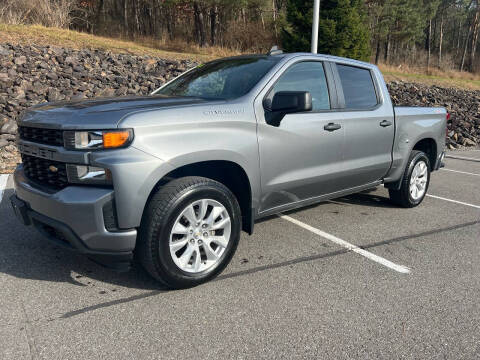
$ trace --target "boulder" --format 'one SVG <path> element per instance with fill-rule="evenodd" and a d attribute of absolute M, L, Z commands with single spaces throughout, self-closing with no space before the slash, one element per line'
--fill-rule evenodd
<path fill-rule="evenodd" d="M 19 65 L 17 66 L 23 65 L 27 63 L 27 57 L 25 56 L 20 56 L 16 57 L 14 61 L 15 65 Z"/>
<path fill-rule="evenodd" d="M 0 134 L 10 134 L 15 135 L 17 132 L 17 123 L 13 120 L 9 120 L 2 126 L 0 130 Z"/>

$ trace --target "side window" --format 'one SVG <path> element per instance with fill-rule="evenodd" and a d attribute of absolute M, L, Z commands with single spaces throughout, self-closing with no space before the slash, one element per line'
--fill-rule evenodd
<path fill-rule="evenodd" d="M 312 111 L 330 109 L 330 103 L 328 89 L 324 70 L 323 63 L 310 61 L 312 62 L 300 62 L 293 65 L 284 72 L 274 86 L 268 97 L 273 98 L 274 94 L 281 91 L 307 91 L 311 93 L 312 99 Z"/>
<path fill-rule="evenodd" d="M 378 103 L 374 84 L 369 70 L 356 67 L 337 64 L 337 67 L 344 93 L 346 108 L 349 109 L 368 109 L 374 107 Z"/>

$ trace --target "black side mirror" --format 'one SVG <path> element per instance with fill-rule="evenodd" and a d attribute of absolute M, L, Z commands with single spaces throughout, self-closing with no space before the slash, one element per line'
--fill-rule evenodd
<path fill-rule="evenodd" d="M 278 126 L 285 115 L 288 114 L 308 111 L 312 110 L 312 98 L 310 92 L 306 91 L 283 91 L 275 94 L 271 100 L 267 98 L 264 100 L 263 105 L 266 111 L 265 114 L 267 123 L 274 126 Z"/>
<path fill-rule="evenodd" d="M 271 111 L 275 112 L 292 113 L 307 111 L 310 111 L 312 108 L 312 101 L 311 94 L 306 91 L 283 91 L 275 94 L 272 101 Z"/>

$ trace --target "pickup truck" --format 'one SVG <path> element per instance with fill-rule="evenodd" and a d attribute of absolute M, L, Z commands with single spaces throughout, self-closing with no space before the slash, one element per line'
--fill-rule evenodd
<path fill-rule="evenodd" d="M 220 59 L 195 67 L 146 96 L 41 104 L 30 109 L 19 120 L 19 149 L 23 160 L 14 173 L 15 194 L 10 199 L 16 215 L 26 225 L 32 225 L 53 242 L 86 255 L 97 262 L 119 270 L 128 270 L 135 259 L 156 279 L 170 288 L 183 288 L 197 285 L 218 275 L 232 259 L 242 230 L 252 235 L 255 220 L 296 208 L 366 190 L 383 184 L 388 189 L 391 200 L 402 207 L 414 207 L 421 203 L 428 189 L 431 172 L 443 166 L 447 112 L 442 108 L 394 107 L 379 69 L 374 65 L 344 58 L 306 53 L 283 54 L 280 50 L 264 55 L 251 55 Z"/>

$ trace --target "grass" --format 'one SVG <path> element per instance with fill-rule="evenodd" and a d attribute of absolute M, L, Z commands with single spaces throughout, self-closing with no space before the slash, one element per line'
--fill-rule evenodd
<path fill-rule="evenodd" d="M 428 73 L 425 68 L 417 68 L 405 66 L 395 66 L 380 64 L 379 67 L 387 81 L 398 80 L 429 85 L 437 85 L 443 87 L 453 87 L 471 90 L 480 90 L 480 75 L 467 72 L 453 71 L 454 70 L 444 71 L 433 67 Z"/>
<path fill-rule="evenodd" d="M 173 59 L 177 60 L 188 59 L 202 62 L 221 57 L 234 55 L 238 53 L 236 52 L 217 47 L 212 47 L 200 48 L 194 45 L 178 42 L 168 42 L 164 40 L 144 39 L 140 39 L 133 41 L 96 36 L 80 32 L 63 29 L 46 27 L 38 25 L 14 25 L 0 24 L 0 42 L 5 43 L 9 42 L 12 43 L 46 45 L 79 49 L 87 48 L 92 49 L 100 49 L 117 53 L 127 53 L 137 55 L 147 55 L 167 59 Z"/>
<path fill-rule="evenodd" d="M 240 52 L 218 47 L 211 47 L 201 48 L 192 44 L 176 41 L 168 41 L 164 39 L 142 38 L 133 41 L 96 36 L 80 32 L 37 25 L 12 25 L 0 24 L 0 42 L 4 43 L 8 42 L 12 43 L 46 45 L 79 49 L 85 48 L 100 49 L 116 53 L 127 53 L 137 55 L 148 55 L 154 57 L 179 60 L 188 59 L 203 62 L 222 57 L 240 54 Z M 425 69 L 405 66 L 381 65 L 379 66 L 387 81 L 399 80 L 430 85 L 436 85 L 444 87 L 454 87 L 473 90 L 480 90 L 480 75 L 456 71 L 443 71 L 433 68 L 427 73 Z"/>

